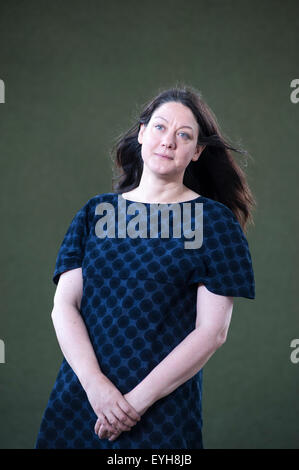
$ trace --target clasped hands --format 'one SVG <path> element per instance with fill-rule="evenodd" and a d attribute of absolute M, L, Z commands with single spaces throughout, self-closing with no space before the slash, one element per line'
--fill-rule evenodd
<path fill-rule="evenodd" d="M 86 391 L 89 401 L 94 411 L 98 417 L 94 427 L 94 431 L 100 439 L 106 438 L 113 442 L 123 431 L 130 431 L 133 426 L 141 419 L 142 414 L 146 411 L 148 407 L 138 401 L 136 393 L 134 393 L 134 389 L 124 396 L 106 376 L 101 376 L 95 378 L 89 385 Z"/>
<path fill-rule="evenodd" d="M 121 400 L 115 403 L 115 407 L 112 408 L 110 418 L 102 413 L 98 418 L 93 429 L 100 439 L 106 438 L 110 441 L 114 441 L 124 431 L 130 431 L 131 429 L 141 418 L 140 414 L 130 405 L 126 398 L 126 395 L 123 395 Z"/>

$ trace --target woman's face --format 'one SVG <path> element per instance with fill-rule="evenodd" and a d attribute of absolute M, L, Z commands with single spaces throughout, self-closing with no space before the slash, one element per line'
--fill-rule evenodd
<path fill-rule="evenodd" d="M 197 161 L 204 147 L 197 145 L 197 141 L 199 129 L 197 122 L 191 110 L 181 103 L 175 102 L 169 102 L 162 105 L 154 111 L 147 125 L 141 124 L 138 136 L 138 141 L 142 146 L 141 153 L 144 163 L 151 171 L 163 174 L 172 174 L 174 175 L 183 174 L 191 160 Z"/>

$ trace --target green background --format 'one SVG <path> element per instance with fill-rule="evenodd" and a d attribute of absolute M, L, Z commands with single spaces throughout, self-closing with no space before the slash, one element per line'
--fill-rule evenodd
<path fill-rule="evenodd" d="M 299 24 L 299 6 L 297 1 L 166 0 L 162 1 L 25 1 L 7 0 L 0 3 L 0 78 L 5 82 L 5 103 L 0 105 L 1 213 L 1 304 L 0 337 L 5 343 L 6 363 L 0 365 L 0 448 L 33 448 L 42 416 L 62 358 L 50 317 L 55 287 L 51 280 L 58 249 L 72 217 L 88 199 L 100 193 L 112 191 L 112 163 L 108 153 L 117 135 L 127 129 L 144 103 L 162 89 L 183 82 L 198 89 L 215 113 L 224 132 L 247 149 L 251 155 L 245 172 L 258 204 L 254 214 L 255 224 L 247 234 L 255 271 L 256 300 L 236 298 L 228 339 L 204 367 L 203 398 L 205 448 L 257 449 L 299 448 L 299 365 L 291 362 L 291 341 L 299 336 L 297 288 L 298 278 L 298 127 L 299 105 L 290 102 L 291 80 L 298 78 Z"/>

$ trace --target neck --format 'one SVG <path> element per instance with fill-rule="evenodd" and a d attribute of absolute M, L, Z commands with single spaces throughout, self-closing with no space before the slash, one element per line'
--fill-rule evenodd
<path fill-rule="evenodd" d="M 157 178 L 156 175 L 149 174 L 148 176 L 143 173 L 138 187 L 134 189 L 134 195 L 140 199 L 140 200 L 153 201 L 153 202 L 158 201 L 162 203 L 165 202 L 179 200 L 187 193 L 192 191 L 183 184 L 183 178 L 180 178 L 176 181 L 171 180 L 171 181 L 166 178 Z"/>

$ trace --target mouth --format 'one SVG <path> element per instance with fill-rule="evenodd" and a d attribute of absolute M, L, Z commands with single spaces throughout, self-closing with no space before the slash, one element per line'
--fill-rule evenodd
<path fill-rule="evenodd" d="M 167 155 L 161 154 L 156 153 L 155 155 L 160 156 L 158 157 L 164 158 L 169 160 L 173 160 L 173 158 Z"/>

